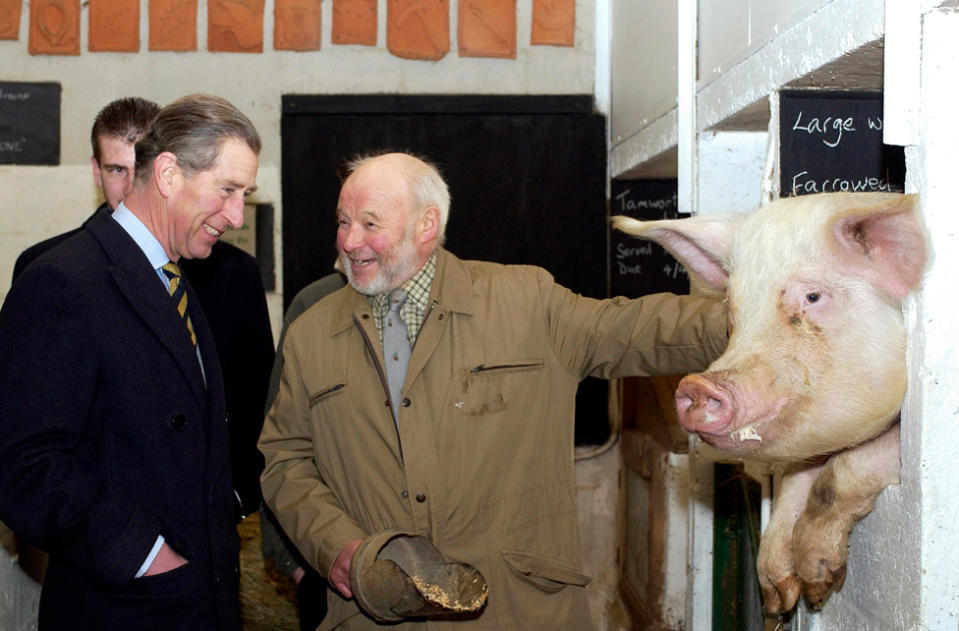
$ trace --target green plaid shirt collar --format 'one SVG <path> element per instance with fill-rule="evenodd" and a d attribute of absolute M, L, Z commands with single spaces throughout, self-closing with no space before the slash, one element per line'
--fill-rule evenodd
<path fill-rule="evenodd" d="M 436 252 L 434 251 L 425 264 L 412 278 L 402 285 L 408 296 L 407 300 L 400 310 L 400 314 L 406 324 L 411 345 L 415 345 L 416 339 L 425 319 L 428 309 L 430 288 L 435 275 L 436 267 Z M 376 328 L 379 339 L 382 343 L 383 330 L 388 311 L 388 293 L 368 297 L 373 314 Z"/>

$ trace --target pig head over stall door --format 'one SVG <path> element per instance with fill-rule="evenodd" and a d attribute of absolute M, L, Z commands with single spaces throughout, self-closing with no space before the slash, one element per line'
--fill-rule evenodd
<path fill-rule="evenodd" d="M 782 472 L 781 487 L 760 544 L 757 567 L 765 608 L 772 614 L 791 610 L 802 593 L 813 608 L 820 608 L 845 579 L 848 535 L 854 523 L 869 512 L 882 488 L 899 482 L 899 412 L 906 389 L 906 337 L 901 308 L 903 299 L 919 286 L 927 259 L 927 238 L 921 222 L 917 196 L 885 193 L 828 193 L 781 199 L 748 214 L 713 214 L 673 220 L 639 221 L 626 217 L 613 217 L 614 228 L 659 243 L 685 265 L 696 286 L 728 300 L 730 336 L 726 352 L 704 373 L 686 376 L 675 393 L 679 423 L 711 446 L 742 458 L 772 463 Z"/>

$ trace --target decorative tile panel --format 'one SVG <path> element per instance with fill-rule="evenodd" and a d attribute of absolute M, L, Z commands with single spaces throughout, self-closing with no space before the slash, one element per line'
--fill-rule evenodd
<path fill-rule="evenodd" d="M 533 7 L 531 37 L 531 45 L 574 46 L 575 33 L 575 0 L 533 0 Z"/>
<path fill-rule="evenodd" d="M 458 11 L 458 48 L 460 56 L 468 56 L 510 58 L 516 58 L 516 0 L 459 0 Z"/>
<path fill-rule="evenodd" d="M 275 50 L 315 51 L 321 49 L 321 0 L 275 0 L 274 17 L 274 46 Z"/>
<path fill-rule="evenodd" d="M 149 49 L 153 51 L 197 51 L 197 0 L 149 0 Z"/>
<path fill-rule="evenodd" d="M 139 0 L 90 0 L 89 9 L 89 50 L 95 52 L 137 52 L 139 48 L 139 25 L 140 9 Z"/>
<path fill-rule="evenodd" d="M 332 19 L 332 43 L 337 44 L 353 44 L 375 46 L 377 37 L 377 0 L 333 0 Z"/>
<path fill-rule="evenodd" d="M 422 60 L 438 60 L 444 57 L 450 49 L 449 34 L 449 0 L 388 0 L 387 9 L 387 47 L 392 54 L 402 58 Z"/>
<path fill-rule="evenodd" d="M 19 29 L 21 16 L 22 0 L 0 0 L 0 40 L 17 40 L 19 37 Z"/>
<path fill-rule="evenodd" d="M 79 11 L 79 0 L 33 0 L 30 4 L 30 20 L 29 53 L 35 55 L 79 55 L 80 26 Z"/>
<path fill-rule="evenodd" d="M 212 52 L 235 52 L 258 53 L 263 51 L 263 24 L 264 0 L 208 0 L 208 50 Z"/>

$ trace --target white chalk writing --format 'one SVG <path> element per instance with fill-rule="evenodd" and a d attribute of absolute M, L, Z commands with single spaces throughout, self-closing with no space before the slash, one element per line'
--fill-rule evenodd
<path fill-rule="evenodd" d="M 621 259 L 633 256 L 650 255 L 652 254 L 652 243 L 648 242 L 639 246 L 628 246 L 623 243 L 618 243 L 616 247 L 616 258 Z"/>
<path fill-rule="evenodd" d="M 632 190 L 627 188 L 622 192 L 614 196 L 615 212 L 633 211 L 643 209 L 661 209 L 675 208 L 677 204 L 677 200 L 675 192 L 670 198 L 644 199 L 637 200 L 628 198 Z"/>
<path fill-rule="evenodd" d="M 833 117 L 827 117 L 823 119 L 814 116 L 803 122 L 804 111 L 800 111 L 792 127 L 792 131 L 805 131 L 808 135 L 821 134 L 823 143 L 833 149 L 840 144 L 844 132 L 856 132 L 851 115 L 845 118 Z"/>
<path fill-rule="evenodd" d="M 0 87 L 0 99 L 4 100 L 13 101 L 23 101 L 28 100 L 32 95 L 28 92 L 13 92 L 5 91 Z"/>
<path fill-rule="evenodd" d="M 688 274 L 685 268 L 681 264 L 677 263 L 667 263 L 663 269 L 664 274 L 668 277 L 675 279 L 682 274 L 684 276 Z"/>
<path fill-rule="evenodd" d="M 829 178 L 818 180 L 810 178 L 808 171 L 803 171 L 793 176 L 791 182 L 791 195 L 807 193 L 837 192 L 886 191 L 892 191 L 887 172 L 886 177 L 862 177 L 857 179 L 837 178 Z"/>
<path fill-rule="evenodd" d="M 642 275 L 642 266 L 638 264 L 629 266 L 621 261 L 617 262 L 619 276 L 620 275 Z"/>
<path fill-rule="evenodd" d="M 0 139 L 0 153 L 20 153 L 24 151 L 24 147 L 26 144 L 26 138 L 24 137 L 13 139 Z"/>

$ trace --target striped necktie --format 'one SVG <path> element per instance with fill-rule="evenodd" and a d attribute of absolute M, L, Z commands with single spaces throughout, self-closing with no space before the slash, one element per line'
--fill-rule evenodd
<path fill-rule="evenodd" d="M 169 292 L 180 315 L 185 321 L 193 345 L 196 346 L 196 337 L 187 308 L 188 303 L 185 288 L 180 282 L 181 272 L 177 264 L 171 261 L 162 266 L 162 270 L 169 280 Z"/>

